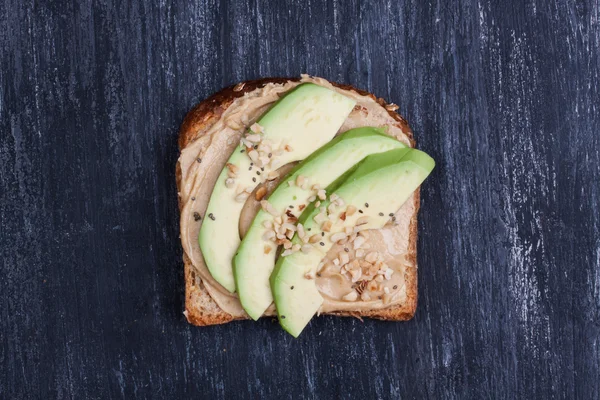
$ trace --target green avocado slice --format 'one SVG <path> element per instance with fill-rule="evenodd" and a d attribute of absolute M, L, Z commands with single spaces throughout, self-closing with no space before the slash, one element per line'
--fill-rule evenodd
<path fill-rule="evenodd" d="M 387 210 L 398 210 L 434 168 L 434 160 L 425 153 L 415 149 L 405 148 L 368 156 L 341 181 L 334 182 L 327 190 L 327 195 L 336 194 L 346 204 L 325 216 L 324 212 L 330 204 L 330 199 L 323 202 L 318 209 L 312 203 L 299 218 L 305 229 L 311 229 L 311 234 L 322 234 L 322 223 L 314 220 L 322 221 L 323 216 L 333 223 L 329 232 L 325 232 L 322 240 L 307 253 L 299 252 L 279 258 L 270 279 L 272 291 L 280 323 L 284 329 L 295 337 L 299 335 L 324 301 L 316 287 L 314 279 L 309 278 L 316 272 L 321 261 L 334 243 L 329 238 L 349 227 L 354 227 L 360 217 L 363 229 L 380 229 L 389 221 Z M 340 217 L 350 204 L 361 211 L 346 217 L 344 222 Z M 298 234 L 292 242 L 299 243 Z"/>
<path fill-rule="evenodd" d="M 232 259 L 241 241 L 238 228 L 240 215 L 244 206 L 245 198 L 277 166 L 304 159 L 317 149 L 331 140 L 354 107 L 355 101 L 346 97 L 335 91 L 315 84 L 304 83 L 289 92 L 271 107 L 257 122 L 263 132 L 250 132 L 268 141 L 274 152 L 278 148 L 280 154 L 263 162 L 253 161 L 249 156 L 252 149 L 237 148 L 228 160 L 227 165 L 218 177 L 207 208 L 199 234 L 199 244 L 208 269 L 215 280 L 230 292 L 235 292 L 235 286 L 232 265 Z"/>
<path fill-rule="evenodd" d="M 308 205 L 308 198 L 315 192 L 310 189 L 316 184 L 323 189 L 368 155 L 406 147 L 401 142 L 385 134 L 380 128 L 364 127 L 351 130 L 339 136 L 321 148 L 295 167 L 269 197 L 268 201 L 279 215 L 290 214 L 298 217 L 302 209 Z M 271 240 L 262 239 L 268 229 L 263 224 L 272 222 L 275 217 L 264 210 L 260 210 L 253 221 L 234 258 L 234 275 L 241 304 L 250 317 L 257 320 L 273 301 L 269 280 L 275 264 L 277 245 Z M 299 176 L 306 180 L 307 190 L 295 184 Z M 288 182 L 295 182 L 291 186 Z"/>

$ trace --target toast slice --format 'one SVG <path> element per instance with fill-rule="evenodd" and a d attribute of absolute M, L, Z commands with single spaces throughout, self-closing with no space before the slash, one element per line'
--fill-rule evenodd
<path fill-rule="evenodd" d="M 178 144 L 181 151 L 194 141 L 203 135 L 210 127 L 216 123 L 235 99 L 269 84 L 283 84 L 298 81 L 298 78 L 266 78 L 258 80 L 248 81 L 225 88 L 197 105 L 187 114 L 180 129 Z M 404 270 L 404 278 L 406 289 L 406 299 L 400 304 L 396 304 L 386 308 L 358 311 L 336 311 L 323 314 L 343 316 L 350 316 L 359 318 L 366 317 L 387 320 L 398 321 L 411 319 L 415 313 L 417 302 L 417 266 L 416 253 L 417 231 L 417 216 L 419 208 L 419 189 L 417 189 L 412 198 L 414 202 L 414 210 L 410 219 L 408 237 L 408 251 L 404 256 L 410 265 Z M 199 326 L 220 324 L 239 319 L 248 319 L 244 316 L 234 316 L 222 310 L 210 295 L 201 278 L 185 251 L 183 255 L 185 283 L 185 309 L 184 313 L 189 323 Z M 410 142 L 412 148 L 415 144 L 412 132 L 405 119 L 395 112 L 397 106 L 389 104 L 369 93 L 355 88 L 351 86 L 332 83 L 336 87 L 343 90 L 352 91 L 358 95 L 368 97 L 378 103 L 391 117 L 395 126 L 400 129 Z M 176 167 L 177 192 L 181 192 L 182 178 L 182 169 L 179 160 Z M 183 205 L 180 196 L 179 201 L 179 208 L 181 213 Z"/>

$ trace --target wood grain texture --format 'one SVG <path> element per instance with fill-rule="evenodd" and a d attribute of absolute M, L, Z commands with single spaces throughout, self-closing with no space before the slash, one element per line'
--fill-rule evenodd
<path fill-rule="evenodd" d="M 600 398 L 600 5 L 598 0 L 576 1 L 542 0 L 499 2 L 490 0 L 288 1 L 63 1 L 1 0 L 0 9 L 0 398 L 288 398 L 495 398 Z M 177 131 L 186 112 L 201 99 L 234 82 L 266 76 L 293 76 L 305 72 L 361 87 L 398 104 L 414 130 L 418 146 L 436 158 L 438 167 L 423 187 L 419 230 L 419 304 L 414 321 L 403 323 L 316 318 L 297 341 L 269 320 L 195 329 L 183 317 L 183 277 L 174 171 L 177 155 Z"/>

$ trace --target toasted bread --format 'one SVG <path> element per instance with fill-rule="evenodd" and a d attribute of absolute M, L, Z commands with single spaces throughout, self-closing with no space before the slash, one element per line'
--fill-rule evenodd
<path fill-rule="evenodd" d="M 181 127 L 178 141 L 180 151 L 203 134 L 209 127 L 215 123 L 236 98 L 270 83 L 281 84 L 291 81 L 298 81 L 298 78 L 266 78 L 258 80 L 247 81 L 224 89 L 195 106 L 186 116 Z M 359 318 L 366 317 L 387 320 L 398 321 L 411 319 L 415 313 L 417 302 L 417 270 L 416 266 L 417 216 L 419 208 L 419 188 L 414 195 L 414 212 L 411 218 L 409 228 L 409 245 L 406 257 L 414 267 L 408 267 L 405 271 L 406 293 L 406 301 L 386 308 L 369 310 L 357 312 L 333 312 L 327 314 L 342 316 L 350 316 Z M 201 277 L 196 273 L 195 268 L 184 251 L 183 257 L 185 272 L 185 315 L 189 323 L 200 326 L 220 324 L 243 318 L 236 318 L 222 310 L 211 297 L 203 284 Z M 360 95 L 370 97 L 386 110 L 410 141 L 412 148 L 415 144 L 412 132 L 405 119 L 395 112 L 395 107 L 367 92 L 345 85 L 333 83 L 333 85 L 341 89 L 354 91 Z M 178 162 L 176 169 L 177 186 L 179 191 L 182 179 L 181 167 Z M 179 207 L 181 212 L 182 204 L 179 200 Z"/>

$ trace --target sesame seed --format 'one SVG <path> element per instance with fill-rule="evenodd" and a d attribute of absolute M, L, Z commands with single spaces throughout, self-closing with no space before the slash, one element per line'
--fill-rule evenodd
<path fill-rule="evenodd" d="M 323 243 L 325 242 L 323 242 L 318 243 L 322 246 L 326 245 Z"/>
<path fill-rule="evenodd" d="M 294 288 L 294 286 L 291 286 L 290 289 L 293 290 Z"/>
<path fill-rule="evenodd" d="M 325 232 L 321 232 L 321 236 L 325 237 L 323 236 L 325 236 Z"/>
<path fill-rule="evenodd" d="M 264 167 L 261 167 L 261 171 L 264 171 Z"/>
<path fill-rule="evenodd" d="M 246 152 L 245 151 L 245 149 L 243 149 L 239 152 L 242 153 Z"/>
<path fill-rule="evenodd" d="M 292 205 L 288 205 L 290 206 L 288 207 L 293 209 L 295 207 Z"/>
<path fill-rule="evenodd" d="M 389 213 L 390 218 L 391 217 L 394 216 L 394 213 Z"/>
<path fill-rule="evenodd" d="M 194 212 L 193 215 L 195 221 L 197 221 L 201 220 L 201 217 L 199 213 L 198 212 Z"/>
<path fill-rule="evenodd" d="M 360 209 L 357 211 L 362 214 L 364 212 Z"/>
<path fill-rule="evenodd" d="M 345 253 L 346 252 L 349 252 L 349 248 L 344 248 Z"/>
<path fill-rule="evenodd" d="M 199 163 L 201 163 L 202 159 L 201 161 L 201 158 L 197 158 L 196 162 L 197 161 Z"/>
<path fill-rule="evenodd" d="M 285 315 L 281 315 L 281 319 L 285 319 L 287 317 Z"/>
<path fill-rule="evenodd" d="M 252 162 L 251 161 L 250 166 L 253 166 L 255 164 Z"/>
<path fill-rule="evenodd" d="M 253 147 L 255 150 L 258 149 L 258 145 L 254 145 Z"/>
<path fill-rule="evenodd" d="M 320 272 L 316 274 L 318 276 L 316 277 L 321 277 L 321 273 Z"/>
<path fill-rule="evenodd" d="M 394 222 L 396 221 L 396 217 L 394 215 L 391 220 Z"/>
<path fill-rule="evenodd" d="M 253 182 L 256 182 L 256 178 L 254 177 L 252 178 Z"/>
<path fill-rule="evenodd" d="M 215 221 L 215 217 L 212 213 L 208 213 L 210 214 L 208 215 L 211 220 Z"/>
<path fill-rule="evenodd" d="M 252 170 L 252 166 L 250 166 L 248 170 L 251 171 Z"/>
<path fill-rule="evenodd" d="M 312 228 L 308 228 L 308 231 L 311 231 Z"/>
<path fill-rule="evenodd" d="M 260 175 L 260 171 L 256 171 L 256 174 L 259 175 Z"/>
<path fill-rule="evenodd" d="M 272 153 L 269 153 L 268 156 L 268 158 L 271 158 L 272 157 Z"/>
<path fill-rule="evenodd" d="M 365 203 L 365 207 L 368 208 L 369 206 L 369 204 L 367 203 Z"/>
<path fill-rule="evenodd" d="M 393 288 L 395 290 L 399 287 L 396 285 L 394 285 Z"/>
<path fill-rule="evenodd" d="M 384 216 L 384 214 L 385 213 L 381 212 L 380 211 L 379 216 Z"/>
<path fill-rule="evenodd" d="M 196 201 L 194 200 L 197 198 L 193 197 L 191 199 L 192 201 Z"/>

